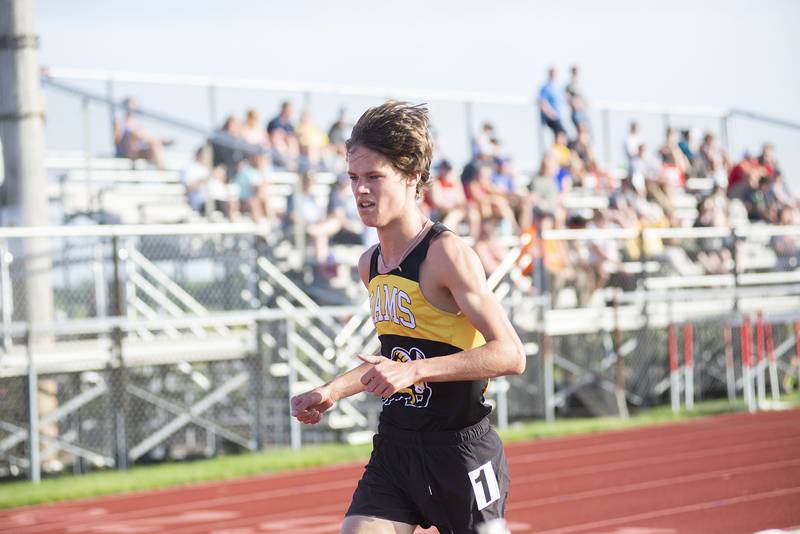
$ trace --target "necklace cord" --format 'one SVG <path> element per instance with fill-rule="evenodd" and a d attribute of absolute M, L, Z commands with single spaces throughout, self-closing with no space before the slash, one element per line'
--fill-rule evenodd
<path fill-rule="evenodd" d="M 400 265 L 405 259 L 408 254 L 417 243 L 420 237 L 428 225 L 429 219 L 426 219 L 421 228 L 414 238 L 409 243 L 409 244 L 403 252 L 395 266 L 391 267 L 388 265 L 382 253 L 381 247 L 379 245 L 379 257 L 384 268 L 389 272 L 390 272 L 396 269 L 402 271 Z"/>

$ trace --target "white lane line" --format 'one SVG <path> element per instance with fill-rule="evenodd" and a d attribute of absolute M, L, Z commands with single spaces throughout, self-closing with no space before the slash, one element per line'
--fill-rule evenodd
<path fill-rule="evenodd" d="M 599 452 L 610 452 L 634 449 L 645 450 L 650 446 L 657 446 L 674 445 L 682 443 L 688 443 L 700 440 L 710 440 L 708 436 L 695 433 L 691 435 L 681 434 L 675 439 L 669 439 L 664 437 L 652 438 L 643 438 L 636 440 L 609 443 L 600 445 L 592 445 L 554 451 L 550 451 L 537 453 L 515 454 L 512 460 L 508 460 L 511 466 L 523 463 L 544 462 L 556 459 L 571 458 L 594 455 Z M 800 429 L 800 423 L 788 425 L 784 422 L 768 425 L 761 425 L 753 431 L 761 433 L 773 427 L 784 429 L 788 427 L 795 427 Z M 742 432 L 741 428 L 733 427 L 729 432 L 735 436 L 740 436 Z"/>
<path fill-rule="evenodd" d="M 777 440 L 772 440 L 765 443 L 761 440 L 737 445 L 709 448 L 697 451 L 672 453 L 650 458 L 648 457 L 603 464 L 594 464 L 584 467 L 563 469 L 545 473 L 531 475 L 513 476 L 513 486 L 554 479 L 560 479 L 572 476 L 581 476 L 644 466 L 652 466 L 665 463 L 676 462 L 681 462 L 722 455 L 730 455 L 755 449 L 762 453 L 767 450 L 791 445 L 800 442 L 800 435 L 796 438 L 788 438 Z"/>
<path fill-rule="evenodd" d="M 743 496 L 721 499 L 649 512 L 625 516 L 604 520 L 539 531 L 531 531 L 537 534 L 564 534 L 601 528 L 628 523 L 648 520 L 699 511 L 730 506 L 738 504 L 751 502 L 800 493 L 800 487 L 792 487 Z"/>
<path fill-rule="evenodd" d="M 704 473 L 659 479 L 614 486 L 603 488 L 543 498 L 516 501 L 508 505 L 509 510 L 525 509 L 549 505 L 575 502 L 579 500 L 625 493 L 701 481 L 718 478 L 723 479 L 727 476 L 761 472 L 791 466 L 800 465 L 800 458 L 796 459 L 765 463 L 744 467 L 723 469 Z"/>

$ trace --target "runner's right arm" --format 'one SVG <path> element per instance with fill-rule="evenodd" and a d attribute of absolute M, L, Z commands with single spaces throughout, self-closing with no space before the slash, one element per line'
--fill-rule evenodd
<path fill-rule="evenodd" d="M 324 412 L 330 408 L 336 401 L 364 391 L 366 386 L 361 383 L 361 378 L 374 364 L 365 363 L 337 377 L 328 383 L 291 398 L 291 415 L 306 424 L 315 424 L 320 422 Z M 371 247 L 361 257 L 359 261 L 359 272 L 365 285 L 368 285 L 370 257 L 375 247 Z"/>

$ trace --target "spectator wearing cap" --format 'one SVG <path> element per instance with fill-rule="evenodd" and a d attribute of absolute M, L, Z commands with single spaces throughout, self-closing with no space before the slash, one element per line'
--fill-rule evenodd
<path fill-rule="evenodd" d="M 547 74 L 547 80 L 540 89 L 537 101 L 540 112 L 540 116 L 542 123 L 548 127 L 555 135 L 559 132 L 565 132 L 562 120 L 565 99 L 563 91 L 558 87 L 556 79 L 557 75 L 555 67 L 549 67 Z"/>
<path fill-rule="evenodd" d="M 275 165 L 290 170 L 295 170 L 299 153 L 299 145 L 291 119 L 293 114 L 293 107 L 291 101 L 285 101 L 281 103 L 279 114 L 270 120 L 267 124 L 266 128 L 270 143 L 273 149 L 273 161 Z"/>

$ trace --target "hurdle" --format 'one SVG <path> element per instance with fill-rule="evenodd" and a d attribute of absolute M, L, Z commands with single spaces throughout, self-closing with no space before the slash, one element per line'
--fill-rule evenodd
<path fill-rule="evenodd" d="M 736 401 L 736 384 L 734 364 L 733 333 L 730 324 L 726 324 L 723 328 L 723 332 L 725 348 L 725 357 L 726 379 L 727 393 L 729 402 L 732 403 Z"/>

